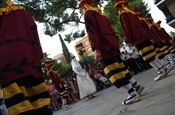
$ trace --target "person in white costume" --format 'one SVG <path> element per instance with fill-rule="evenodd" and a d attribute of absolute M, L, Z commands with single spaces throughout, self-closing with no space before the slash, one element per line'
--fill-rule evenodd
<path fill-rule="evenodd" d="M 88 72 L 87 72 L 84 70 L 76 59 L 75 57 L 72 57 L 71 63 L 72 69 L 76 74 L 77 80 L 77 82 L 79 90 L 80 99 L 83 99 L 85 97 L 91 98 L 93 97 L 93 93 L 97 92 L 96 91 L 96 87 L 94 83 L 90 77 L 89 76 Z"/>

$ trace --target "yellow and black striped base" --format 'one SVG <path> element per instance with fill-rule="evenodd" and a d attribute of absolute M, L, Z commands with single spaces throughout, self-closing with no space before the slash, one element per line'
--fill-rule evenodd
<path fill-rule="evenodd" d="M 139 52 L 139 53 L 144 60 L 145 61 L 148 63 L 149 63 L 155 59 L 157 54 L 155 50 L 155 48 L 152 43 L 151 41 L 147 40 L 137 45 L 136 46 L 136 47 Z"/>
<path fill-rule="evenodd" d="M 131 79 L 131 77 L 132 77 L 127 68 L 122 61 L 120 57 L 120 56 L 117 57 L 109 58 L 101 61 L 101 64 L 104 69 L 104 72 L 107 76 L 110 82 L 118 88 L 122 87 L 122 86 L 127 84 L 129 83 L 129 79 Z"/>
<path fill-rule="evenodd" d="M 3 85 L 2 86 L 5 102 L 8 109 L 8 111 L 9 115 L 32 115 L 34 114 L 39 115 L 39 113 L 43 113 L 43 115 L 50 115 L 50 113 L 46 114 L 47 113 L 43 111 L 48 111 L 49 113 L 48 106 L 50 101 L 49 94 L 44 81 L 43 78 L 31 77 L 33 76 L 29 76 L 27 77 L 21 78 L 9 84 Z"/>

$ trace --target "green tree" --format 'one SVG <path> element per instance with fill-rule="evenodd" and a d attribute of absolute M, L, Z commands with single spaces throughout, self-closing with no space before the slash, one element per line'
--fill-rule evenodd
<path fill-rule="evenodd" d="M 57 62 L 57 60 L 52 60 L 54 70 L 62 77 L 64 77 L 64 76 L 70 67 L 68 66 L 64 66 L 60 63 Z"/>
<path fill-rule="evenodd" d="M 89 62 L 94 60 L 94 56 L 88 56 L 88 55 L 84 53 L 83 55 L 86 61 Z M 83 62 L 84 64 L 84 62 L 83 58 L 80 58 L 79 62 L 82 63 Z"/>
<path fill-rule="evenodd" d="M 94 56 L 89 56 L 85 53 L 82 54 L 83 57 L 80 58 L 79 63 L 81 63 L 82 67 L 87 71 L 89 71 L 89 65 L 91 65 L 94 61 Z"/>
<path fill-rule="evenodd" d="M 78 27 L 79 25 L 84 24 L 84 21 L 80 20 L 82 16 L 81 10 L 78 7 L 79 1 L 77 0 L 13 0 L 13 4 L 18 4 L 24 6 L 29 13 L 33 16 L 35 20 L 41 23 L 44 23 L 45 27 L 44 33 L 51 36 L 55 35 L 59 32 L 61 32 L 66 31 L 68 27 L 73 29 L 72 30 L 72 31 L 66 33 L 68 34 L 64 36 L 67 38 L 63 39 L 69 43 L 71 42 L 71 41 L 84 36 L 86 32 L 82 28 L 77 31 L 74 31 L 75 27 L 79 28 Z M 104 13 L 110 21 L 113 28 L 116 34 L 119 38 L 120 42 L 122 37 L 123 37 L 120 26 L 120 23 L 117 17 L 117 14 L 113 7 L 114 5 L 114 0 L 101 0 L 100 6 L 102 6 L 101 8 L 104 9 Z M 132 10 L 134 7 L 138 7 L 141 12 L 141 14 L 145 14 L 149 11 L 148 6 L 149 5 L 145 4 L 142 0 L 127 0 L 129 6 L 130 6 Z M 105 5 L 104 8 L 102 5 Z M 106 4 L 107 1 L 107 6 Z"/>
<path fill-rule="evenodd" d="M 62 48 L 63 54 L 65 58 L 67 63 L 70 63 L 71 61 L 71 56 L 69 51 L 66 45 L 63 40 L 61 35 L 59 34 L 60 41 L 62 45 Z"/>
<path fill-rule="evenodd" d="M 57 60 L 53 60 L 52 58 L 49 58 L 49 53 L 48 55 L 45 51 L 45 53 L 43 53 L 43 59 L 41 61 L 42 66 L 43 78 L 45 79 L 49 79 L 48 74 L 47 76 L 47 71 L 45 67 L 45 61 L 48 60 L 52 60 L 52 62 L 54 69 L 59 75 L 63 77 L 68 71 L 71 67 L 70 68 L 70 64 L 69 64 L 65 66 L 64 66 L 60 63 L 57 62 Z"/>
<path fill-rule="evenodd" d="M 77 5 L 79 1 L 77 0 L 13 0 L 13 3 L 16 4 L 24 6 L 29 13 L 33 16 L 35 20 L 41 23 L 44 23 L 45 27 L 44 33 L 51 36 L 55 35 L 59 32 L 62 32 L 67 30 L 67 26 L 68 26 L 73 29 L 71 30 L 73 31 L 75 27 L 78 27 L 81 23 L 84 24 L 80 19 L 82 17 L 82 13 L 81 15 L 80 10 Z M 64 40 L 66 40 L 69 42 L 72 40 L 77 39 L 73 37 L 82 37 L 82 34 L 84 37 L 85 32 L 81 30 L 79 31 L 77 31 L 74 33 L 71 32 L 67 34 L 68 38 Z"/>

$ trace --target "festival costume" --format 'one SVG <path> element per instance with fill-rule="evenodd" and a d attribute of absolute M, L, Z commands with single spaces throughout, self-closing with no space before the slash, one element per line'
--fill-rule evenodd
<path fill-rule="evenodd" d="M 167 73 L 169 73 L 173 68 L 172 64 L 171 63 L 172 60 L 170 60 L 166 58 L 169 54 L 171 49 L 173 48 L 171 46 L 170 48 L 167 44 L 169 43 L 165 41 L 167 40 L 164 40 L 164 37 L 162 33 L 159 29 L 155 23 L 154 23 L 150 25 L 150 29 L 152 33 L 153 33 L 155 37 L 153 38 L 155 38 L 156 50 L 158 54 L 157 53 L 157 58 L 159 58 L 164 64 L 164 68 L 165 68 Z"/>
<path fill-rule="evenodd" d="M 139 19 L 130 12 L 124 11 L 123 12 L 119 14 L 119 16 L 123 30 L 125 37 L 125 41 L 126 43 L 136 47 L 138 49 L 139 53 L 143 58 L 143 59 L 149 63 L 150 62 L 154 60 L 156 55 L 156 53 L 154 49 L 154 47 L 151 42 L 150 43 L 149 37 L 147 33 L 141 25 L 141 23 L 139 23 Z M 145 43 L 144 44 L 144 45 L 141 44 Z"/>
<path fill-rule="evenodd" d="M 166 69 L 162 61 L 161 61 L 157 58 L 156 57 L 157 54 L 156 53 L 155 48 L 149 38 L 149 36 L 147 32 L 143 27 L 138 17 L 139 16 L 134 15 L 133 11 L 132 11 L 123 4 L 116 5 L 120 0 L 116 0 L 115 2 L 116 2 L 114 6 L 115 6 L 115 9 L 119 10 L 119 17 L 124 34 L 125 38 L 124 38 L 126 43 L 136 47 L 139 52 L 139 53 L 143 59 L 151 65 L 158 73 L 154 80 L 156 81 L 159 80 L 167 75 Z M 126 1 L 124 0 L 122 0 L 122 1 Z"/>
<path fill-rule="evenodd" d="M 162 59 L 162 63 L 163 61 L 167 70 L 167 73 L 171 71 L 170 70 L 174 69 L 173 68 L 172 64 L 170 63 L 174 61 L 172 60 L 171 56 L 170 51 L 173 51 L 173 47 L 170 43 L 167 37 L 161 28 L 159 23 L 161 22 L 159 21 L 158 23 L 154 23 L 153 19 L 152 21 L 151 19 L 152 17 L 150 16 L 150 20 L 148 19 L 147 23 L 148 23 L 150 30 L 154 36 L 156 47 L 157 52 L 159 52 L 157 56 L 161 61 Z M 166 57 L 170 57 L 167 61 Z M 162 53 L 164 55 L 158 55 Z"/>
<path fill-rule="evenodd" d="M 154 47 L 155 47 L 155 50 L 157 54 L 156 57 L 160 59 L 164 58 L 165 56 L 164 52 L 159 49 L 162 48 L 162 45 L 158 44 L 158 43 L 162 42 L 158 40 L 158 42 L 156 38 L 159 36 L 155 36 L 158 34 L 154 34 L 154 32 L 150 30 L 150 27 L 148 26 L 146 18 L 142 18 L 140 13 L 137 7 L 136 9 L 135 7 L 134 11 L 134 15 L 138 16 L 138 17 L 143 28 L 147 31 L 148 37 L 148 39 L 152 40 L 150 41 L 155 41 L 153 42 L 152 42 Z M 166 51 L 166 50 L 163 46 L 164 49 L 162 50 Z M 149 17 L 149 18 L 153 19 L 150 17 Z"/>
<path fill-rule="evenodd" d="M 153 20 L 150 14 L 145 17 L 147 18 L 143 18 L 141 17 L 139 12 L 137 8 L 136 7 L 136 11 L 134 8 L 134 14 L 135 12 L 138 16 L 142 25 L 143 25 L 143 27 L 147 32 L 149 36 L 149 39 L 154 42 L 152 42 L 155 48 L 156 53 L 157 53 L 156 57 L 159 59 L 166 65 L 165 68 L 167 72 L 171 70 L 169 67 L 170 67 L 170 63 L 165 57 L 167 53 L 168 53 L 171 48 L 168 47 L 167 44 L 168 41 L 166 40 L 165 39 L 166 43 L 162 42 L 165 41 L 161 38 L 164 38 L 162 34 L 159 30 L 158 28 L 159 28 L 157 24 L 154 23 L 153 25 L 152 22 L 153 24 Z"/>
<path fill-rule="evenodd" d="M 108 77 L 111 83 L 115 84 L 117 87 L 118 88 L 129 83 L 129 78 L 130 80 L 131 76 L 129 73 L 129 72 L 122 62 L 117 60 L 117 57 L 120 57 L 120 52 L 117 40 L 113 31 L 110 25 L 110 24 L 106 18 L 106 17 L 101 14 L 98 13 L 98 12 L 91 10 L 87 10 L 89 11 L 86 11 L 84 16 L 86 29 L 88 34 L 89 39 L 92 50 L 94 51 L 96 49 L 101 51 L 97 52 L 97 56 L 96 59 L 101 63 L 103 67 L 107 67 L 103 69 L 105 73 Z M 117 70 L 118 66 L 116 65 L 121 65 L 121 70 L 119 69 L 120 71 Z M 113 73 L 110 72 L 114 71 L 118 72 L 118 74 L 117 76 L 115 72 Z M 115 61 L 110 62 L 109 60 L 111 58 Z M 115 64 L 115 62 L 117 62 L 119 62 Z M 106 47 L 101 47 L 104 46 Z M 107 62 L 105 61 L 106 60 L 107 60 Z M 121 71 L 122 70 L 124 71 Z"/>
<path fill-rule="evenodd" d="M 165 56 L 164 52 L 161 51 L 159 47 L 161 45 L 156 44 L 159 43 L 155 40 L 158 40 L 156 38 L 157 36 L 151 31 L 149 26 L 148 26 L 146 18 L 143 18 L 141 17 L 139 12 L 137 8 L 135 8 L 134 11 L 134 13 L 137 13 L 134 15 L 137 15 L 143 28 L 147 31 L 148 35 L 148 39 L 152 40 L 150 41 L 155 41 L 153 42 L 152 43 L 155 48 L 156 53 L 157 53 L 156 57 L 160 59 L 164 57 Z"/>
<path fill-rule="evenodd" d="M 96 87 L 93 81 L 90 77 L 88 73 L 89 72 L 87 72 L 83 69 L 82 68 L 78 61 L 77 61 L 74 57 L 71 61 L 72 70 L 75 72 L 78 86 L 79 90 L 79 93 L 80 99 L 84 99 L 83 98 L 91 95 L 96 92 Z"/>
<path fill-rule="evenodd" d="M 1 62 L 0 67 L 0 83 L 3 90 L 3 93 L 6 105 L 7 106 L 9 115 L 15 115 L 19 114 L 22 115 L 52 115 L 51 111 L 48 107 L 50 101 L 49 94 L 46 87 L 46 83 L 44 82 L 42 73 L 41 68 L 42 51 L 35 22 L 29 14 L 25 10 L 22 6 L 13 6 L 10 0 L 6 0 L 6 7 L 0 9 L 0 58 Z"/>
<path fill-rule="evenodd" d="M 173 45 L 170 43 L 171 39 L 170 35 L 165 31 L 165 29 L 160 26 L 161 21 L 158 21 L 156 24 L 158 29 L 159 29 L 160 32 L 162 36 L 164 43 L 167 45 L 168 49 L 168 54 L 167 55 L 171 53 L 174 54 L 175 53 L 175 49 L 174 45 Z"/>
<path fill-rule="evenodd" d="M 168 67 L 168 72 L 169 72 L 174 68 L 175 60 L 174 56 L 175 48 L 170 42 L 171 38 L 164 29 L 164 27 L 163 29 L 160 25 L 161 21 L 159 21 L 156 23 L 157 29 L 158 27 L 159 32 L 161 35 L 163 40 L 162 40 L 165 45 L 166 47 L 167 45 L 167 54 L 165 56 L 166 60 L 168 60 L 168 63 L 166 63 L 167 69 Z"/>
<path fill-rule="evenodd" d="M 169 50 L 168 52 L 168 46 L 166 46 L 163 42 L 163 37 L 161 33 L 155 24 L 154 23 L 150 25 L 149 24 L 150 30 L 153 34 L 155 37 L 154 36 L 155 40 L 156 46 L 158 49 L 159 50 L 165 55 L 158 56 L 159 59 L 162 59 L 167 53 L 168 55 Z"/>
<path fill-rule="evenodd" d="M 135 86 L 139 87 L 138 89 L 142 88 L 140 87 L 140 86 L 132 77 L 127 68 L 122 61 L 120 57 L 120 54 L 119 45 L 116 38 L 112 28 L 109 22 L 106 17 L 102 15 L 102 13 L 101 9 L 97 7 L 93 7 L 88 4 L 90 2 L 86 2 L 81 8 L 83 8 L 84 14 L 85 25 L 88 36 L 92 50 L 96 52 L 96 58 L 98 62 L 100 62 L 101 65 L 105 74 L 108 78 L 110 82 L 118 88 L 122 87 L 123 88 L 127 90 L 129 94 L 128 98 L 121 103 L 124 104 L 130 104 L 132 103 L 140 100 L 140 98 L 139 94 L 135 90 Z M 144 87 L 142 87 L 143 88 L 140 93 L 143 91 Z M 92 1 L 91 1 L 92 3 L 94 2 Z M 81 1 L 80 4 L 81 6 Z M 131 81 L 132 78 L 132 83 Z"/>

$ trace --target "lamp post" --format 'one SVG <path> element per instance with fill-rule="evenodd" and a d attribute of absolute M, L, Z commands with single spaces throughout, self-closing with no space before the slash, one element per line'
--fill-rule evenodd
<path fill-rule="evenodd" d="M 83 58 L 85 65 L 86 68 L 85 69 L 89 70 L 88 64 L 87 63 L 83 54 L 83 48 L 80 46 L 79 45 L 78 50 L 80 53 L 80 54 Z"/>

